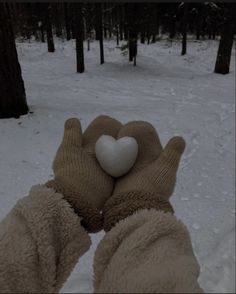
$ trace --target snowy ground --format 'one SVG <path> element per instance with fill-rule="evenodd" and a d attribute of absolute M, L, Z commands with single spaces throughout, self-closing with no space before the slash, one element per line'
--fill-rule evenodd
<path fill-rule="evenodd" d="M 235 49 L 233 49 L 231 73 L 225 76 L 212 73 L 219 41 L 188 42 L 188 55 L 180 57 L 181 45 L 178 41 L 171 43 L 166 40 L 152 45 L 139 45 L 137 63 L 137 67 L 133 67 L 121 53 L 113 41 L 105 42 L 105 64 L 100 67 L 98 46 L 95 42 L 91 44 L 91 51 L 85 52 L 86 72 L 82 74 L 75 74 L 75 54 L 73 42 L 57 42 L 55 54 L 47 53 L 46 44 L 36 43 L 18 43 L 17 47 L 26 87 L 28 102 L 33 113 L 18 119 L 0 120 L 0 127 L 0 200 L 0 218 L 2 219 L 18 199 L 26 195 L 32 185 L 45 182 L 52 176 L 51 163 L 61 139 L 65 119 L 74 116 L 80 118 L 84 128 L 98 114 L 108 114 L 124 122 L 131 120 L 146 120 L 154 124 L 164 145 L 172 135 L 181 135 L 187 140 L 187 147 L 179 170 L 177 186 L 171 201 L 175 207 L 176 215 L 185 222 L 190 231 L 195 251 L 201 266 L 200 283 L 206 292 L 231 293 L 235 292 L 235 193 L 234 189 L 235 131 L 234 121 L 235 117 Z M 103 234 L 92 235 L 93 247 L 79 262 L 62 291 L 67 292 L 92 292 L 92 263 L 94 251 Z"/>

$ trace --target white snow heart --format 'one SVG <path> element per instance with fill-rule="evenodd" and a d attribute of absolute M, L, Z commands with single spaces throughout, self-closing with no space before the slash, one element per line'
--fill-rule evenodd
<path fill-rule="evenodd" d="M 95 147 L 95 152 L 98 162 L 105 172 L 114 177 L 119 177 L 127 173 L 131 169 L 135 162 L 138 154 L 138 145 L 136 140 L 132 137 L 123 137 L 117 140 L 111 136 L 107 135 L 102 135 L 97 141 Z"/>

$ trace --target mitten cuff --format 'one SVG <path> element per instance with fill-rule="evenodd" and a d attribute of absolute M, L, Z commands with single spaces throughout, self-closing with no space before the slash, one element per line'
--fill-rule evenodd
<path fill-rule="evenodd" d="M 75 195 L 75 193 L 71 191 L 66 193 L 65 192 L 63 188 L 63 187 L 54 180 L 50 180 L 45 184 L 47 188 L 52 188 L 57 192 L 61 193 L 64 197 L 70 204 L 74 210 L 77 215 L 81 218 L 81 225 L 85 228 L 87 232 L 91 233 L 95 233 L 100 231 L 103 227 L 103 217 L 99 210 L 93 207 L 85 200 L 80 196 L 82 195 Z"/>
<path fill-rule="evenodd" d="M 161 196 L 146 192 L 133 190 L 134 191 L 129 191 L 117 194 L 111 197 L 106 203 L 103 209 L 104 221 L 103 226 L 105 231 L 109 231 L 116 223 L 123 219 L 124 219 L 138 211 L 142 209 L 152 209 L 152 208 L 166 212 L 175 213 L 169 201 L 161 197 Z"/>

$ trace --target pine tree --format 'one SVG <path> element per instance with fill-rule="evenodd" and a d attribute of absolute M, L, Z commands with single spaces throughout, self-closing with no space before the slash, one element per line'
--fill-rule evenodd
<path fill-rule="evenodd" d="M 21 73 L 21 68 L 18 59 L 14 37 L 10 18 L 8 9 L 7 4 L 0 3 L 0 118 L 8 118 L 13 117 L 17 118 L 20 116 L 28 113 L 28 107 L 27 105 L 24 84 Z"/>

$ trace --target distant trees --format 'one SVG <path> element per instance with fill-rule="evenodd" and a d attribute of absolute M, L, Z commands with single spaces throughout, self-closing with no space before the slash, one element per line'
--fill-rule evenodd
<path fill-rule="evenodd" d="M 189 2 L 173 3 L 168 2 L 148 3 L 144 2 L 110 3 L 96 3 L 88 2 L 80 3 L 81 9 L 75 8 L 75 3 L 9 3 L 10 13 L 13 19 L 14 34 L 30 41 L 31 37 L 34 36 L 36 40 L 45 42 L 44 34 L 46 33 L 49 53 L 55 51 L 53 35 L 67 40 L 76 39 L 77 72 L 83 72 L 85 64 L 84 60 L 83 41 L 87 40 L 87 47 L 89 51 L 91 39 L 99 41 L 100 53 L 99 59 L 101 64 L 105 63 L 104 56 L 103 40 L 107 38 L 114 40 L 118 46 L 128 52 L 128 57 L 136 66 L 136 60 L 138 53 L 138 42 L 145 44 L 156 43 L 159 39 L 159 33 L 164 34 L 171 41 L 182 38 L 182 47 L 181 54 L 184 55 L 187 53 L 188 34 L 195 35 L 197 40 L 206 39 L 215 39 L 221 34 L 221 39 L 215 68 L 215 72 L 227 73 L 229 66 L 231 49 L 235 30 L 232 25 L 231 17 L 226 16 L 224 12 L 229 5 L 223 1 L 215 3 L 213 2 L 193 3 Z M 234 11 L 234 3 L 228 11 Z"/>
<path fill-rule="evenodd" d="M 25 91 L 24 84 L 21 73 L 21 68 L 19 63 L 15 44 L 14 37 L 7 4 L 0 3 L 0 118 L 9 118 L 13 117 L 17 118 L 22 115 L 27 114 L 28 110 Z"/>
<path fill-rule="evenodd" d="M 156 43 L 158 39 L 159 32 L 168 36 L 167 41 L 182 37 L 182 55 L 187 54 L 187 34 L 195 35 L 197 40 L 208 38 L 213 39 L 221 35 L 214 71 L 217 73 L 228 74 L 230 67 L 231 54 L 236 28 L 236 3 L 214 2 L 199 3 L 181 2 L 181 4 L 161 2 L 157 3 L 130 3 L 60 3 L 21 3 L 13 2 L 6 4 L 0 4 L 0 118 L 11 117 L 18 117 L 28 112 L 25 90 L 15 44 L 14 36 L 30 41 L 33 35 L 37 41 L 47 42 L 48 52 L 55 52 L 54 36 L 68 40 L 75 39 L 76 47 L 76 69 L 77 73 L 83 73 L 85 69 L 83 41 L 87 40 L 90 51 L 90 40 L 95 39 L 99 41 L 100 53 L 100 64 L 105 63 L 104 57 L 103 38 L 113 39 L 120 48 L 127 50 L 129 60 L 135 65 L 138 52 L 138 41 L 144 44 Z"/>

